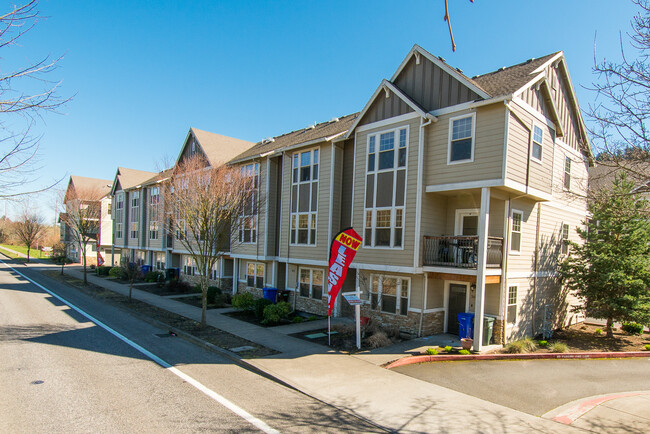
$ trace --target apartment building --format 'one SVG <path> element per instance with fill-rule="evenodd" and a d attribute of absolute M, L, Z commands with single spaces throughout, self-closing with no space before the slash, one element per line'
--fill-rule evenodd
<path fill-rule="evenodd" d="M 238 291 L 258 292 L 266 285 L 288 290 L 297 309 L 321 314 L 326 312 L 326 272 L 331 236 L 351 225 L 365 238 L 346 281 L 344 291 L 359 288 L 365 301 L 361 314 L 415 336 L 458 331 L 457 313 L 475 312 L 474 348 L 482 347 L 484 317 L 494 319 L 492 343 L 500 343 L 580 320 L 570 308 L 578 302 L 562 288 L 554 267 L 565 253 L 567 239 L 576 240 L 575 227 L 582 224 L 586 214 L 587 173 L 594 160 L 563 52 L 558 52 L 472 78 L 416 45 L 407 55 L 390 79 L 383 80 L 361 111 L 263 141 L 229 161 L 257 178 L 261 205 L 255 215 L 243 216 L 246 222 L 230 249 Z M 350 315 L 351 308 L 337 299 L 335 315 Z"/>

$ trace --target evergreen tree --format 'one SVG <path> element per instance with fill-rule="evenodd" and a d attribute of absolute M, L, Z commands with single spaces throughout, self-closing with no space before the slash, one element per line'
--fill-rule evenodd
<path fill-rule="evenodd" d="M 571 243 L 570 254 L 560 265 L 560 271 L 569 289 L 574 291 L 582 301 L 587 315 L 607 320 L 606 330 L 608 337 L 613 337 L 612 327 L 613 321 L 633 321 L 650 325 L 650 209 L 648 201 L 633 193 L 634 184 L 627 180 L 624 173 L 616 177 L 612 190 L 602 190 L 594 194 L 589 203 L 591 217 L 586 223 L 586 230 L 577 229 L 583 244 Z"/>

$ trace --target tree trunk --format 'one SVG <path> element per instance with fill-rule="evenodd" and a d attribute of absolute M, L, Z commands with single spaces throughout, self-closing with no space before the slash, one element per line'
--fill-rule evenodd
<path fill-rule="evenodd" d="M 613 331 L 612 327 L 613 323 L 613 319 L 610 317 L 611 318 L 607 318 L 606 327 L 606 336 L 609 338 L 613 338 Z"/>
<path fill-rule="evenodd" d="M 25 262 L 29 262 L 30 256 L 30 248 L 31 247 L 27 246 L 27 261 Z"/>
<path fill-rule="evenodd" d="M 61 274 L 62 275 L 64 275 L 64 271 L 65 261 L 65 260 L 62 261 Z"/>
<path fill-rule="evenodd" d="M 133 283 L 133 279 L 130 280 L 129 293 L 129 302 L 133 301 L 132 300 L 132 293 Z"/>
<path fill-rule="evenodd" d="M 84 280 L 83 278 L 84 284 L 85 285 L 87 285 L 87 281 L 86 262 L 86 254 L 84 246 L 80 245 L 80 254 L 82 250 L 83 252 L 83 274 Z"/>
<path fill-rule="evenodd" d="M 202 305 L 201 322 L 201 326 L 205 328 L 207 324 L 206 320 L 207 304 L 207 291 L 208 287 L 207 282 L 207 277 L 203 276 L 202 275 L 200 285 L 201 283 L 202 299 Z"/>

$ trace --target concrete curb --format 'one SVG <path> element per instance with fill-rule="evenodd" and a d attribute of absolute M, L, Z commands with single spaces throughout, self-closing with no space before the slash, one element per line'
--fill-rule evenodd
<path fill-rule="evenodd" d="M 540 417 L 567 425 L 571 424 L 596 407 L 606 402 L 617 399 L 645 395 L 650 395 L 650 392 L 644 391 L 638 391 L 634 392 L 625 392 L 616 394 L 600 395 L 579 399 L 566 404 L 550 411 Z"/>
<path fill-rule="evenodd" d="M 601 352 L 579 353 L 544 353 L 538 354 L 534 353 L 528 354 L 485 354 L 463 355 L 423 355 L 407 357 L 391 362 L 382 367 L 389 369 L 412 364 L 445 361 L 463 361 L 486 360 L 521 360 L 544 359 L 598 359 L 621 358 L 650 358 L 650 351 L 641 351 L 639 352 Z"/>

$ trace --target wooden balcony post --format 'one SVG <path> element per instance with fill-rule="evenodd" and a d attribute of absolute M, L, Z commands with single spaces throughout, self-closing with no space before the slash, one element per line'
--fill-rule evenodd
<path fill-rule="evenodd" d="M 487 252 L 489 219 L 490 187 L 483 187 L 481 193 L 481 201 L 478 226 L 477 273 L 475 303 L 474 336 L 473 347 L 475 351 L 480 351 L 482 345 L 485 292 L 485 284 L 487 261 Z"/>

